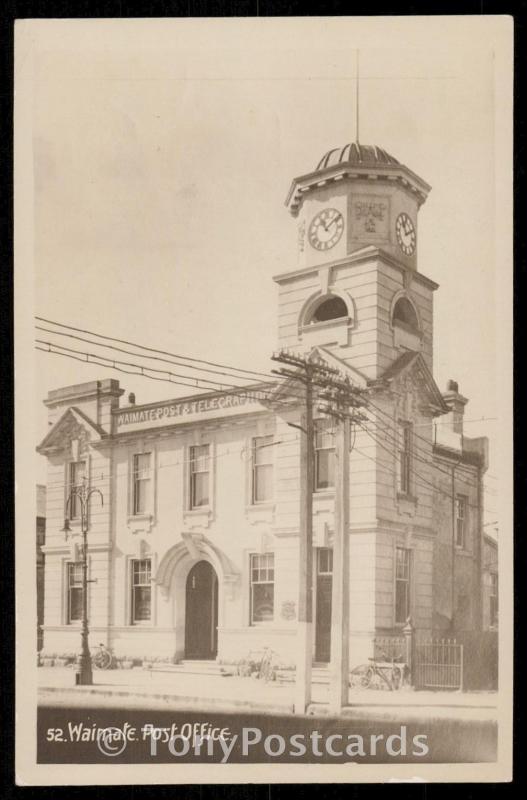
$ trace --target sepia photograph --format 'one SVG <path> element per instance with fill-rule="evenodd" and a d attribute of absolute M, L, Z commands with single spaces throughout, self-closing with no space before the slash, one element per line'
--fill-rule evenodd
<path fill-rule="evenodd" d="M 17 694 L 17 782 L 25 785 L 260 782 L 501 781 L 511 780 L 512 712 L 512 139 L 513 27 L 511 17 L 470 17 L 22 20 L 15 29 L 15 234 Z"/>

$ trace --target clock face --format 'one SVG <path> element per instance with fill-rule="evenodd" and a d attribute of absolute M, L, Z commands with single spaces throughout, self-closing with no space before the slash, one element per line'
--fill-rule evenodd
<path fill-rule="evenodd" d="M 398 215 L 395 226 L 397 239 L 400 248 L 405 255 L 410 256 L 415 252 L 416 246 L 416 232 L 412 221 L 408 214 L 403 212 Z"/>
<path fill-rule="evenodd" d="M 344 227 L 344 221 L 341 213 L 333 208 L 327 208 L 318 213 L 314 218 L 310 224 L 308 232 L 308 238 L 311 246 L 318 250 L 323 251 L 331 249 L 340 239 L 342 235 Z"/>

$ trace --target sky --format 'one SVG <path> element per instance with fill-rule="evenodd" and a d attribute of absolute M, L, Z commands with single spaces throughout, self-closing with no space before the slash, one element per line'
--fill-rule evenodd
<path fill-rule="evenodd" d="M 493 30 L 483 19 L 439 18 L 328 18 L 265 20 L 54 21 L 35 28 L 31 42 L 17 52 L 19 70 L 30 69 L 33 204 L 34 310 L 40 316 L 168 351 L 266 372 L 276 343 L 276 287 L 271 276 L 296 267 L 296 223 L 283 204 L 292 178 L 312 170 L 325 152 L 355 139 L 355 50 L 360 49 L 360 142 L 383 147 L 433 187 L 419 214 L 418 270 L 441 285 L 434 298 L 434 373 L 441 390 L 452 377 L 470 400 L 466 410 L 466 435 L 496 437 L 499 421 L 496 374 L 502 354 L 496 324 L 501 281 L 509 280 L 507 263 L 498 263 L 496 169 L 502 170 L 496 143 L 497 107 Z M 35 354 L 35 406 L 37 439 L 48 429 L 43 400 L 51 388 L 113 376 L 142 403 L 176 396 L 186 390 L 39 352 Z M 42 462 L 36 478 L 45 481 Z"/>

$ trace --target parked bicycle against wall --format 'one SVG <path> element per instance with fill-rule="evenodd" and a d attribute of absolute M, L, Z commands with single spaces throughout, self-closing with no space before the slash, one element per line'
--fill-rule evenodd
<path fill-rule="evenodd" d="M 106 646 L 102 643 L 99 643 L 97 652 L 92 655 L 92 665 L 97 669 L 105 670 L 110 669 L 113 665 L 114 660 L 113 656 Z"/>
<path fill-rule="evenodd" d="M 267 682 L 275 679 L 275 666 L 273 657 L 275 654 L 271 648 L 265 646 L 263 653 L 258 672 L 258 678 Z"/>
<path fill-rule="evenodd" d="M 387 689 L 393 691 L 402 687 L 406 671 L 406 666 L 400 657 L 396 657 L 389 659 L 383 651 L 380 659 L 373 657 L 369 658 L 369 664 L 361 664 L 354 668 L 350 673 L 350 687 L 373 688 Z"/>

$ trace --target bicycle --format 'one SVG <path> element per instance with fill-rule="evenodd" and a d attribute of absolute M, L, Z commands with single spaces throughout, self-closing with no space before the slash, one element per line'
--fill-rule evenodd
<path fill-rule="evenodd" d="M 114 660 L 113 656 L 106 646 L 102 643 L 99 643 L 98 647 L 98 651 L 92 656 L 92 664 L 96 669 L 105 670 L 110 669 L 113 665 Z"/>
<path fill-rule="evenodd" d="M 401 686 L 405 676 L 406 666 L 399 657 L 389 659 L 385 653 L 381 653 L 385 660 L 379 660 L 374 657 L 369 657 L 370 665 L 362 664 L 352 670 L 350 674 L 350 686 L 352 687 L 358 683 L 361 688 L 387 688 L 391 691 L 398 690 Z"/>
<path fill-rule="evenodd" d="M 265 647 L 263 653 L 258 672 L 258 678 L 267 682 L 275 679 L 275 668 L 273 662 L 274 651 L 270 647 Z"/>

